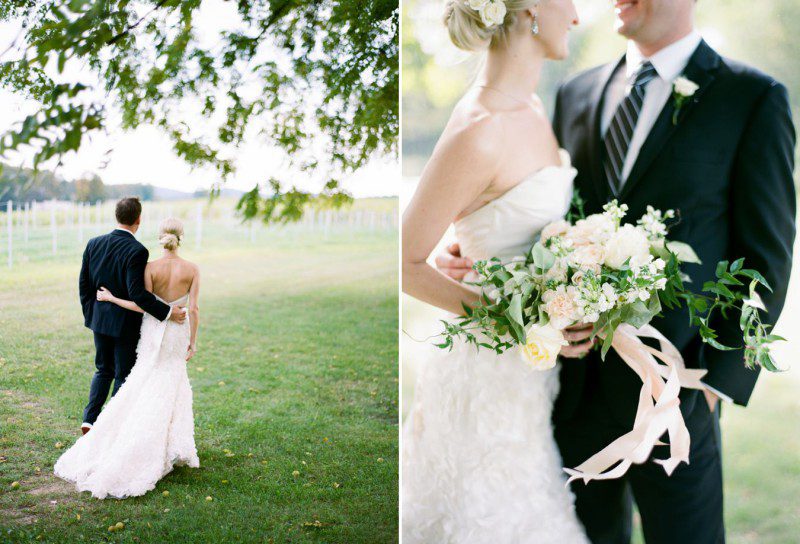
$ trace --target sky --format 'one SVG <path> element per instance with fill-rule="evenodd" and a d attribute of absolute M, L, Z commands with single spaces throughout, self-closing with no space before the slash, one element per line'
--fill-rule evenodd
<path fill-rule="evenodd" d="M 172 143 L 160 130 L 152 126 L 143 126 L 131 131 L 122 131 L 112 120 L 107 134 L 94 134 L 90 140 L 84 142 L 79 152 L 67 155 L 58 173 L 69 181 L 87 173 L 98 173 L 106 184 L 145 183 L 176 190 L 191 191 L 208 188 L 219 179 L 214 169 L 192 169 L 172 152 Z M 314 192 L 321 188 L 320 183 L 310 179 L 303 173 L 289 170 L 283 151 L 261 137 L 252 136 L 235 153 L 237 171 L 223 187 L 249 191 L 259 182 L 263 182 L 276 173 L 289 180 L 297 187 Z M 397 195 L 399 188 L 399 169 L 395 160 L 385 158 L 373 160 L 359 171 L 343 180 L 344 188 L 357 197 Z M 236 28 L 237 16 L 233 3 L 220 0 L 206 0 L 195 22 L 199 34 L 213 38 L 222 29 Z M 35 104 L 3 89 L 0 93 L 0 132 L 4 132 L 35 109 Z M 0 23 L 0 52 L 17 38 L 20 27 L 18 23 Z M 30 166 L 30 154 L 23 154 L 11 158 L 10 164 Z M 93 79 L 87 73 L 68 65 L 75 79 Z"/>

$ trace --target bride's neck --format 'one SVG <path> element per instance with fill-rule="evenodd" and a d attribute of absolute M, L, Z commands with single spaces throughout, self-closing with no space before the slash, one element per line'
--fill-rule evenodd
<path fill-rule="evenodd" d="M 490 49 L 487 54 L 485 64 L 476 81 L 477 85 L 489 87 L 515 97 L 528 98 L 536 92 L 539 82 L 545 58 L 543 52 L 536 48 L 535 43 L 531 46 L 530 41 L 521 46 L 514 47 L 511 43 L 505 47 Z"/>

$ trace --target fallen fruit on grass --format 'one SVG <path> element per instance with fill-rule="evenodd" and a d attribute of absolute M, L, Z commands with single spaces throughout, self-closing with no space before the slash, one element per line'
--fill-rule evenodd
<path fill-rule="evenodd" d="M 162 494 L 165 498 L 166 497 L 170 495 L 170 492 L 166 490 L 162 492 Z"/>
<path fill-rule="evenodd" d="M 124 529 L 125 526 L 123 522 L 117 522 L 114 526 L 116 530 L 120 530 Z"/>
<path fill-rule="evenodd" d="M 300 475 L 300 472 L 298 470 L 294 470 L 292 473 L 292 475 L 296 477 Z"/>
<path fill-rule="evenodd" d="M 18 488 L 20 487 L 20 483 L 17 481 L 15 481 L 11 483 L 11 488 L 14 489 Z"/>
<path fill-rule="evenodd" d="M 209 501 L 213 501 L 213 497 L 209 496 L 208 495 L 205 499 L 205 500 L 211 502 Z"/>

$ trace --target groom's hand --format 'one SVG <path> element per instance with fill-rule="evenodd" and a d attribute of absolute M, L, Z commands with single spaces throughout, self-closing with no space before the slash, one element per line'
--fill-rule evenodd
<path fill-rule="evenodd" d="M 709 389 L 704 389 L 703 392 L 706 400 L 708 404 L 709 408 L 712 413 L 714 412 L 719 401 L 719 397 L 714 393 L 708 390 Z"/>
<path fill-rule="evenodd" d="M 186 312 L 185 308 L 179 307 L 174 307 L 171 314 L 169 319 L 172 321 L 180 324 L 184 322 L 186 318 Z"/>
<path fill-rule="evenodd" d="M 435 259 L 435 263 L 438 270 L 449 277 L 457 281 L 462 281 L 467 274 L 471 271 L 474 263 L 471 258 L 462 257 L 459 244 L 455 243 L 450 245 L 446 248 L 447 253 L 438 255 Z"/>
<path fill-rule="evenodd" d="M 566 328 L 564 331 L 564 337 L 570 344 L 561 348 L 559 356 L 570 358 L 580 358 L 586 355 L 595 343 L 597 339 L 590 339 L 593 328 L 593 324 L 581 324 Z"/>

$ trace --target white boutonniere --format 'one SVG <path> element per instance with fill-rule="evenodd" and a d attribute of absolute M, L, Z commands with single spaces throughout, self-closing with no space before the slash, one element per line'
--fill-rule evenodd
<path fill-rule="evenodd" d="M 680 112 L 683 107 L 690 98 L 693 97 L 699 88 L 697 84 L 686 77 L 680 76 L 673 82 L 673 97 L 675 106 L 675 110 L 673 116 L 673 125 L 677 125 Z"/>

